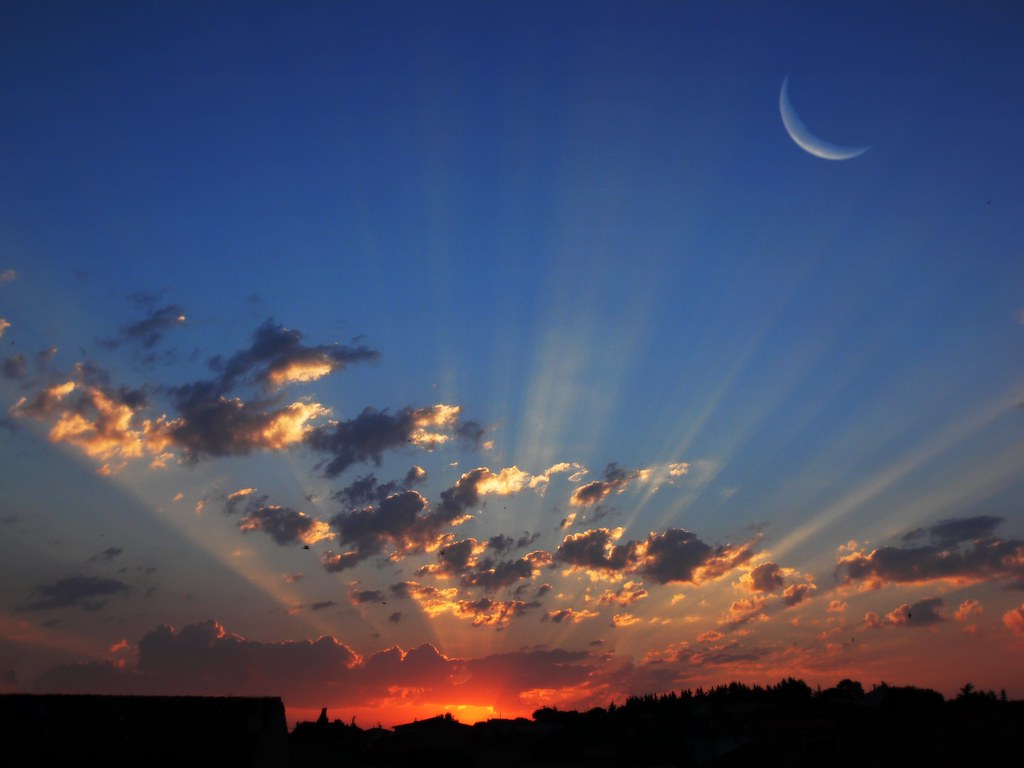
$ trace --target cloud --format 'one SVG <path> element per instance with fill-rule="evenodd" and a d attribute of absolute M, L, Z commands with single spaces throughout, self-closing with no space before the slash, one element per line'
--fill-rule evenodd
<path fill-rule="evenodd" d="M 503 628 L 511 619 L 522 615 L 531 609 L 538 607 L 540 603 L 517 600 L 501 601 L 484 596 L 474 601 L 459 600 L 453 614 L 459 617 L 469 619 L 473 626 L 493 626 L 499 629 Z"/>
<path fill-rule="evenodd" d="M 0 338 L 2 338 L 6 330 L 11 327 L 11 323 L 4 318 L 0 317 Z"/>
<path fill-rule="evenodd" d="M 475 626 L 492 626 L 501 630 L 512 619 L 523 615 L 541 604 L 536 601 L 527 602 L 520 600 L 497 600 L 484 596 L 476 600 L 461 599 L 457 588 L 453 587 L 439 588 L 410 581 L 392 585 L 391 592 L 397 596 L 414 600 L 424 612 L 431 618 L 444 614 L 450 614 L 458 618 L 468 620 Z"/>
<path fill-rule="evenodd" d="M 166 331 L 185 323 L 186 319 L 183 309 L 177 305 L 172 304 L 157 308 L 150 307 L 145 317 L 138 321 L 125 325 L 121 328 L 117 337 L 103 341 L 104 346 L 115 348 L 123 343 L 130 343 L 135 344 L 146 350 L 150 350 L 158 344 Z"/>
<path fill-rule="evenodd" d="M 75 368 L 73 379 L 43 388 L 31 398 L 21 397 L 10 410 L 12 416 L 55 420 L 48 437 L 53 443 L 66 443 L 77 447 L 87 455 L 103 461 L 101 472 L 108 473 L 120 470 L 129 459 L 151 456 L 155 466 L 161 466 L 169 457 L 167 450 L 171 443 L 168 426 L 163 417 L 148 420 L 140 415 L 149 403 L 144 391 L 110 386 L 106 373 L 94 366 L 80 363 Z"/>
<path fill-rule="evenodd" d="M 733 628 L 754 621 L 768 620 L 767 611 L 772 595 L 759 594 L 735 601 L 731 604 L 726 616 L 719 622 Z"/>
<path fill-rule="evenodd" d="M 1002 522 L 1004 518 L 986 515 L 967 518 L 953 518 L 944 520 L 929 527 L 914 529 L 903 535 L 902 540 L 907 542 L 917 540 L 923 537 L 929 538 L 934 545 L 941 548 L 949 548 L 965 542 L 991 538 L 996 527 Z"/>
<path fill-rule="evenodd" d="M 621 573 L 637 573 L 661 584 L 672 582 L 701 583 L 717 579 L 750 560 L 754 556 L 753 546 L 758 539 L 739 545 L 728 545 L 712 548 L 693 533 L 682 529 L 672 528 L 659 533 L 651 532 L 643 542 L 629 541 L 624 544 L 614 544 L 622 535 L 623 529 L 596 528 L 583 533 L 567 535 L 556 551 L 555 559 L 570 566 L 570 570 L 584 570 L 593 578 Z"/>
<path fill-rule="evenodd" d="M 381 353 L 364 346 L 350 347 L 337 344 L 310 346 L 303 345 L 301 332 L 274 323 L 273 319 L 268 319 L 253 333 L 251 346 L 225 359 L 218 356 L 211 360 L 211 368 L 221 373 L 215 381 L 217 391 L 226 392 L 240 382 L 253 382 L 272 389 L 291 383 L 313 381 L 355 363 L 378 359 Z"/>
<path fill-rule="evenodd" d="M 444 547 L 437 550 L 437 563 L 426 565 L 417 570 L 417 575 L 431 574 L 437 576 L 445 577 L 463 574 L 477 562 L 477 555 L 486 549 L 486 546 L 471 537 L 466 539 L 447 543 Z"/>
<path fill-rule="evenodd" d="M 986 581 L 1013 580 L 1014 588 L 1024 588 L 1024 541 L 992 538 L 991 535 L 1000 518 L 976 517 L 944 521 L 928 529 L 917 529 L 908 534 L 912 540 L 927 535 L 933 543 L 910 547 L 887 546 L 868 552 L 856 549 L 837 560 L 836 575 L 842 586 L 860 582 L 863 588 L 876 589 L 891 584 L 923 584 L 942 581 L 958 585 L 965 585 Z"/>
<path fill-rule="evenodd" d="M 868 612 L 865 616 L 864 626 L 869 629 L 882 629 L 890 627 L 901 627 L 910 628 L 930 626 L 948 621 L 943 612 L 945 602 L 941 597 L 923 599 L 911 604 L 903 604 L 889 612 L 883 619 L 873 612 Z"/>
<path fill-rule="evenodd" d="M 175 389 L 176 404 L 181 415 L 168 423 L 168 432 L 175 445 L 181 448 L 187 461 L 193 463 L 207 457 L 242 456 L 257 450 L 279 450 L 301 443 L 315 429 L 311 423 L 330 414 L 330 410 L 318 403 L 297 401 L 282 407 L 273 407 L 269 401 L 244 402 L 241 398 L 216 395 L 202 386 L 193 384 Z"/>
<path fill-rule="evenodd" d="M 960 604 L 954 616 L 955 620 L 965 622 L 973 616 L 980 616 L 984 610 L 981 603 L 974 599 L 968 599 Z"/>
<path fill-rule="evenodd" d="M 12 269 L 8 269 L 0 273 L 0 285 L 2 285 L 12 281 L 17 278 L 17 272 Z"/>
<path fill-rule="evenodd" d="M 638 544 L 634 541 L 624 545 L 613 544 L 625 533 L 623 528 L 612 529 L 598 528 L 580 533 L 567 535 L 555 551 L 555 559 L 570 566 L 571 570 L 582 570 L 599 575 L 603 572 L 625 572 L 636 566 Z"/>
<path fill-rule="evenodd" d="M 385 452 L 409 445 L 429 449 L 445 443 L 451 438 L 453 431 L 456 436 L 463 434 L 457 430 L 457 422 L 461 407 L 441 404 L 425 408 L 406 407 L 394 414 L 366 407 L 355 419 L 321 426 L 312 430 L 306 438 L 307 444 L 314 450 L 327 456 L 321 465 L 325 475 L 332 478 L 338 476 L 351 466 L 369 461 L 379 465 Z"/>
<path fill-rule="evenodd" d="M 328 524 L 293 508 L 267 504 L 267 495 L 253 496 L 253 489 L 244 489 L 230 495 L 224 509 L 225 514 L 232 515 L 239 511 L 241 515 L 237 526 L 242 532 L 261 531 L 270 536 L 278 545 L 285 546 L 301 544 L 310 545 L 333 537 Z M 245 506 L 239 510 L 240 500 L 245 499 Z"/>
<path fill-rule="evenodd" d="M 100 560 L 108 562 L 122 554 L 123 550 L 119 547 L 112 546 L 93 556 L 88 560 L 93 561 Z"/>
<path fill-rule="evenodd" d="M 708 630 L 696 637 L 699 642 L 716 642 L 724 638 L 725 634 L 721 632 L 711 629 L 713 630 Z"/>
<path fill-rule="evenodd" d="M 446 513 L 430 511 L 429 502 L 417 491 L 409 490 L 388 497 L 375 507 L 339 514 L 330 519 L 331 526 L 338 531 L 340 544 L 351 546 L 351 550 L 333 561 L 327 570 L 342 570 L 381 552 L 390 544 L 394 549 L 390 556 L 396 560 L 416 552 L 438 548 L 444 540 L 440 530 L 450 525 L 457 525 L 460 521 L 449 519 Z"/>
<path fill-rule="evenodd" d="M 362 590 L 358 588 L 360 583 L 358 581 L 350 583 L 350 589 L 348 594 L 350 602 L 354 605 L 359 605 L 369 603 L 382 603 L 386 602 L 384 593 L 379 590 Z"/>
<path fill-rule="evenodd" d="M 538 550 L 514 560 L 493 561 L 489 559 L 480 560 L 473 569 L 462 576 L 461 582 L 464 586 L 481 588 L 487 592 L 492 592 L 511 585 L 520 580 L 532 580 L 541 573 L 542 569 L 553 567 L 553 558 L 550 552 Z"/>
<path fill-rule="evenodd" d="M 1006 612 L 1002 617 L 1003 623 L 1009 631 L 1017 635 L 1024 636 L 1024 602 L 1021 605 Z"/>
<path fill-rule="evenodd" d="M 257 449 L 279 450 L 308 439 L 316 431 L 311 422 L 329 415 L 330 410 L 318 403 L 299 400 L 282 407 L 275 397 L 262 396 L 245 402 L 237 393 L 237 387 L 255 386 L 267 394 L 290 384 L 313 381 L 351 364 L 376 359 L 380 353 L 365 347 L 347 347 L 335 344 L 309 347 L 303 344 L 300 332 L 276 324 L 269 319 L 254 332 L 251 346 L 225 359 L 216 355 L 209 364 L 217 374 L 214 378 L 197 381 L 171 389 L 170 393 L 179 414 L 171 423 L 171 433 L 174 440 L 191 463 L 208 456 L 246 455 Z"/>
<path fill-rule="evenodd" d="M 785 575 L 782 569 L 776 564 L 772 562 L 765 562 L 755 567 L 752 571 L 741 578 L 741 582 L 749 591 L 758 593 L 773 592 L 783 587 L 785 583 Z"/>
<path fill-rule="evenodd" d="M 337 605 L 335 601 L 331 600 L 315 602 L 310 605 L 310 609 L 315 612 L 316 611 L 320 611 Z"/>
<path fill-rule="evenodd" d="M 2 364 L 2 374 L 5 378 L 13 380 L 21 377 L 25 375 L 27 368 L 27 364 L 25 356 L 19 353 L 5 359 Z M 3 330 L 3 322 L 0 318 L 0 336 L 2 336 Z"/>
<path fill-rule="evenodd" d="M 573 493 L 569 502 L 574 506 L 592 506 L 599 503 L 612 493 L 621 493 L 635 480 L 646 480 L 651 471 L 645 469 L 635 470 L 626 470 L 621 468 L 614 462 L 608 464 L 603 473 L 604 479 L 593 481 L 577 488 Z"/>
<path fill-rule="evenodd" d="M 792 584 L 783 590 L 783 601 L 789 607 L 795 606 L 803 602 L 813 596 L 817 589 L 815 583 L 804 583 L 800 584 Z"/>
<path fill-rule="evenodd" d="M 644 588 L 642 583 L 632 581 L 628 581 L 615 591 L 610 590 L 606 590 L 598 600 L 598 604 L 605 604 L 623 606 L 628 606 L 633 604 L 642 599 L 647 597 L 649 593 Z"/>
<path fill-rule="evenodd" d="M 504 554 L 514 549 L 520 549 L 530 545 L 540 537 L 539 533 L 530 534 L 526 532 L 516 540 L 504 534 L 498 534 L 489 538 L 487 542 L 487 549 L 496 551 L 499 554 Z"/>
<path fill-rule="evenodd" d="M 484 466 L 463 474 L 454 485 L 442 491 L 440 501 L 435 509 L 431 509 L 428 501 L 416 491 L 408 490 L 388 496 L 377 505 L 341 513 L 331 519 L 331 524 L 339 533 L 339 541 L 353 549 L 331 560 L 328 569 L 337 570 L 351 566 L 392 546 L 391 558 L 397 560 L 414 553 L 444 549 L 436 565 L 425 567 L 424 572 L 445 575 L 460 574 L 476 561 L 470 559 L 486 547 L 475 540 L 456 543 L 446 529 L 457 526 L 469 519 L 467 512 L 480 503 L 481 496 L 513 493 L 529 485 L 515 467 L 495 473 Z M 478 576 L 481 587 L 489 579 L 493 581 L 509 578 L 515 569 L 534 568 L 537 561 L 535 557 L 528 561 L 507 564 L 488 561 Z M 379 486 L 366 482 L 353 495 L 373 491 Z M 489 576 L 483 571 L 494 571 Z"/>
<path fill-rule="evenodd" d="M 403 491 L 408 490 L 425 481 L 427 472 L 418 466 L 412 466 L 401 481 L 380 482 L 372 473 L 359 477 L 342 490 L 332 493 L 332 497 L 351 508 L 356 508 L 382 502 L 387 497 Z"/>
<path fill-rule="evenodd" d="M 549 621 L 555 623 L 578 623 L 584 620 L 597 617 L 599 613 L 595 611 L 585 610 L 578 611 L 570 608 L 549 611 L 542 616 L 541 621 L 544 622 Z"/>
<path fill-rule="evenodd" d="M 17 610 L 32 611 L 69 607 L 80 607 L 86 610 L 98 610 L 106 604 L 106 599 L 112 596 L 126 594 L 131 591 L 129 585 L 116 579 L 85 576 L 72 576 L 59 579 L 53 583 L 40 585 L 34 589 L 39 596 L 37 600 L 17 606 Z"/>

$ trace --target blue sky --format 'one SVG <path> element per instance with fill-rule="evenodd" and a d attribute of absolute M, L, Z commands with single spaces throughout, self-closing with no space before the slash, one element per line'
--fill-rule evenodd
<path fill-rule="evenodd" d="M 531 651 L 541 679 L 563 670 L 563 684 L 511 690 L 481 670 L 473 682 L 407 686 L 416 712 L 463 705 L 466 718 L 553 702 L 575 705 L 658 688 L 795 674 L 828 685 L 846 675 L 956 689 L 967 680 L 1023 696 L 1021 569 L 1024 162 L 1014 148 L 1024 133 L 1024 15 L 1013 3 L 962 4 L 556 3 L 110 4 L 8 3 L 0 13 L 0 283 L 6 428 L 0 434 L 3 666 L 8 689 L 72 689 L 167 690 L 169 656 L 149 655 L 158 626 L 173 627 L 165 652 L 190 638 L 301 655 L 318 636 L 330 637 L 362 682 L 337 678 L 332 702 L 380 714 L 399 711 L 373 661 L 389 647 L 430 648 L 450 667 Z M 383 523 L 382 498 L 331 497 L 371 474 L 404 500 L 424 505 L 403 533 L 352 533 Z M 789 139 L 779 113 L 779 90 L 787 75 L 792 105 L 812 133 L 838 146 L 872 146 L 846 162 L 814 158 Z M 366 407 L 393 420 L 404 437 L 363 453 L 331 477 L 328 461 L 378 435 L 356 431 Z M 229 682 L 196 670 L 180 677 L 197 692 L 274 692 L 272 678 Z M 287 410 L 291 432 L 214 431 L 216 403 L 280 428 Z M 463 476 L 484 484 L 459 517 L 426 523 Z M 321 706 L 316 673 L 285 698 L 290 711 Z M 940 671 L 967 652 L 984 661 L 952 678 Z M 482 584 L 483 572 L 520 574 L 499 588 Z M 355 566 L 327 569 L 344 552 L 359 553 Z M 585 564 L 568 541 L 592 542 Z M 920 604 L 918 628 L 899 609 Z M 402 485 L 414 465 L 427 479 Z"/>

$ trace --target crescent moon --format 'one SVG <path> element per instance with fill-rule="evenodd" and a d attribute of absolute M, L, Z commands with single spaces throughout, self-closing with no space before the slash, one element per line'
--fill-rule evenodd
<path fill-rule="evenodd" d="M 845 147 L 832 144 L 814 135 L 804 124 L 794 110 L 788 96 L 788 75 L 783 80 L 779 98 L 779 107 L 783 123 L 791 139 L 800 147 L 807 152 L 817 157 L 830 160 L 845 160 L 861 155 L 869 150 L 871 146 L 855 147 Z"/>

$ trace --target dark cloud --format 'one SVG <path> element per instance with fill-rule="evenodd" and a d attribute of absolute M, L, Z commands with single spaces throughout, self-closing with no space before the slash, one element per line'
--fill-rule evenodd
<path fill-rule="evenodd" d="M 783 587 L 785 582 L 784 575 L 781 568 L 777 564 L 770 562 L 766 562 L 754 568 L 750 574 L 749 586 L 752 591 L 759 592 L 773 592 Z"/>
<path fill-rule="evenodd" d="M 268 319 L 254 332 L 250 347 L 237 353 L 226 359 L 216 356 L 210 362 L 210 367 L 221 374 L 215 381 L 218 390 L 223 393 L 232 389 L 240 382 L 257 383 L 269 388 L 275 388 L 288 383 L 314 380 L 351 364 L 377 359 L 380 353 L 364 346 L 350 347 L 337 344 L 310 346 L 303 345 L 301 332 L 274 323 L 273 319 Z"/>
<path fill-rule="evenodd" d="M 126 325 L 121 328 L 117 337 L 101 341 L 104 346 L 115 348 L 124 343 L 136 344 L 144 349 L 149 350 L 156 346 L 163 337 L 165 332 L 184 323 L 185 319 L 184 311 L 180 306 L 172 304 L 157 308 L 151 306 L 148 310 L 146 316 L 140 320 Z M 147 296 L 137 299 L 142 303 L 151 304 L 155 298 Z"/>
<path fill-rule="evenodd" d="M 571 534 L 566 536 L 555 552 L 555 559 L 576 568 L 609 571 L 625 571 L 636 565 L 638 543 L 631 541 L 624 545 L 613 545 L 617 533 L 605 528 L 599 528 L 577 534 Z"/>
<path fill-rule="evenodd" d="M 545 568 L 553 567 L 553 557 L 550 552 L 536 551 L 514 560 L 493 561 L 489 559 L 481 560 L 473 569 L 462 576 L 461 582 L 464 586 L 481 588 L 487 592 L 493 592 L 512 585 L 521 580 L 532 580 Z"/>
<path fill-rule="evenodd" d="M 499 534 L 490 538 L 487 543 L 488 550 L 493 550 L 502 555 L 507 553 L 514 549 L 521 549 L 533 543 L 540 537 L 539 533 L 530 534 L 524 531 L 524 534 L 517 539 L 511 537 L 503 534 Z"/>
<path fill-rule="evenodd" d="M 217 393 L 208 382 L 199 382 L 176 388 L 172 393 L 180 415 L 169 424 L 169 434 L 174 444 L 182 450 L 186 461 L 193 464 L 204 458 L 248 455 L 257 450 L 279 450 L 300 442 L 310 430 L 308 421 L 327 415 L 327 410 L 319 404 L 299 401 L 280 407 L 272 400 L 263 399 L 247 402 L 238 397 L 229 398 Z"/>
<path fill-rule="evenodd" d="M 106 599 L 112 596 L 130 593 L 130 586 L 116 579 L 85 576 L 72 576 L 60 579 L 52 583 L 36 586 L 35 593 L 40 596 L 37 600 L 17 606 L 17 610 L 36 611 L 75 606 L 88 610 L 96 610 L 106 605 Z"/>
<path fill-rule="evenodd" d="M 112 560 L 121 554 L 123 550 L 121 548 L 112 546 L 89 558 L 90 561 L 102 560 L 108 562 Z"/>
<path fill-rule="evenodd" d="M 440 503 L 432 510 L 424 497 L 416 491 L 409 490 L 387 497 L 375 507 L 341 513 L 332 518 L 331 524 L 339 533 L 340 542 L 351 547 L 350 551 L 334 558 L 327 567 L 331 570 L 341 570 L 382 551 L 387 546 L 395 547 L 390 556 L 395 559 L 426 550 L 438 549 L 439 563 L 426 569 L 430 572 L 456 573 L 470 564 L 469 555 L 476 542 L 462 542 L 449 552 L 455 538 L 445 530 L 466 520 L 466 512 L 480 503 L 480 488 L 483 483 L 499 484 L 500 475 L 496 475 L 486 468 L 478 468 L 462 475 L 454 485 L 442 491 Z M 502 490 L 490 490 L 496 494 Z"/>
<path fill-rule="evenodd" d="M 323 601 L 315 602 L 310 605 L 310 609 L 313 611 L 318 611 L 326 609 L 335 606 L 336 602 L 332 600 Z"/>
<path fill-rule="evenodd" d="M 539 602 L 527 602 L 519 600 L 501 601 L 484 596 L 474 601 L 459 601 L 455 610 L 456 615 L 470 619 L 473 626 L 492 626 L 501 629 L 512 619 L 523 615 L 532 609 L 539 607 Z"/>
<path fill-rule="evenodd" d="M 944 615 L 945 602 L 943 598 L 936 597 L 923 599 L 912 604 L 903 604 L 889 612 L 884 618 L 872 612 L 866 614 L 864 624 L 865 628 L 872 629 L 883 629 L 889 627 L 902 627 L 906 628 L 925 627 L 948 621 L 948 617 Z"/>
<path fill-rule="evenodd" d="M 591 618 L 597 617 L 599 614 L 595 611 L 586 610 L 578 611 L 571 608 L 549 611 L 541 617 L 541 622 L 550 622 L 558 624 L 565 623 L 576 623 Z"/>
<path fill-rule="evenodd" d="M 169 390 L 179 416 L 173 420 L 170 431 L 174 441 L 184 452 L 187 460 L 193 462 L 208 456 L 246 455 L 258 449 L 279 449 L 301 441 L 314 429 L 307 422 L 328 412 L 317 403 L 299 401 L 282 406 L 276 397 L 260 396 L 245 402 L 237 393 L 237 387 L 256 384 L 265 392 L 279 389 L 291 383 L 313 381 L 354 363 L 375 359 L 380 353 L 362 346 L 352 348 L 338 345 L 304 346 L 300 332 L 280 326 L 269 319 L 254 332 L 250 347 L 227 358 L 214 357 L 209 365 L 218 373 L 216 377 L 175 387 Z"/>
<path fill-rule="evenodd" d="M 579 487 L 572 493 L 571 504 L 578 506 L 589 506 L 597 504 L 613 492 L 622 492 L 634 480 L 642 476 L 642 470 L 626 470 L 621 468 L 614 462 L 607 465 L 603 474 L 604 480 L 596 480 Z"/>
<path fill-rule="evenodd" d="M 150 678 L 167 693 L 228 693 L 258 695 L 276 689 L 284 693 L 294 693 L 320 678 L 324 680 L 345 679 L 360 659 L 350 648 L 330 637 L 323 637 L 315 641 L 264 643 L 249 641 L 224 629 L 220 624 L 212 620 L 175 630 L 170 626 L 159 626 L 138 642 L 138 671 L 145 678 Z"/>
<path fill-rule="evenodd" d="M 994 533 L 996 527 L 1002 522 L 1004 518 L 986 515 L 967 518 L 955 518 L 947 519 L 926 528 L 913 529 L 903 536 L 902 540 L 906 542 L 915 541 L 927 536 L 933 545 L 942 548 L 948 548 L 953 547 L 963 542 L 973 541 L 990 538 Z"/>
<path fill-rule="evenodd" d="M 349 592 L 349 598 L 353 605 L 358 605 L 368 603 L 381 603 L 385 602 L 385 594 L 378 590 L 360 590 L 354 586 Z"/>
<path fill-rule="evenodd" d="M 20 378 L 25 375 L 27 368 L 27 364 L 25 356 L 19 353 L 5 359 L 0 367 L 3 376 L 8 379 L 15 379 Z"/>
<path fill-rule="evenodd" d="M 1001 518 L 985 517 L 946 520 L 930 528 L 911 531 L 903 540 L 915 540 L 927 535 L 933 543 L 909 547 L 886 546 L 872 551 L 855 551 L 838 558 L 835 572 L 840 584 L 863 582 L 870 587 L 879 588 L 891 583 L 924 583 L 938 581 L 965 584 L 987 581 L 1009 580 L 1012 587 L 1024 589 L 1024 540 L 993 538 L 992 534 Z"/>
<path fill-rule="evenodd" d="M 490 705 L 508 712 L 522 712 L 527 691 L 579 689 L 588 686 L 598 671 L 589 652 L 535 649 L 471 658 L 446 657 L 430 644 L 404 651 L 396 646 L 361 657 L 334 637 L 275 643 L 261 643 L 230 632 L 213 620 L 176 629 L 161 625 L 138 641 L 138 667 L 122 669 L 112 663 L 74 664 L 55 668 L 37 680 L 33 688 L 39 692 L 124 694 L 282 696 L 288 708 L 317 708 L 323 706 L 324 690 L 330 690 L 332 708 L 364 707 L 369 702 L 380 702 L 382 713 L 395 703 L 435 704 L 440 708 L 452 701 Z"/>
<path fill-rule="evenodd" d="M 415 466 L 409 470 L 401 481 L 380 482 L 375 475 L 371 473 L 358 478 L 345 488 L 332 494 L 332 497 L 351 508 L 355 508 L 380 503 L 389 496 L 403 491 L 412 489 L 415 485 L 421 484 L 426 478 L 426 473 L 421 467 Z"/>
<path fill-rule="evenodd" d="M 403 614 L 400 612 L 393 612 L 388 618 L 388 622 L 396 624 L 400 622 L 402 618 Z"/>
<path fill-rule="evenodd" d="M 431 564 L 418 569 L 417 575 L 431 574 L 442 576 L 450 576 L 464 574 L 476 563 L 476 551 L 480 546 L 478 541 L 472 538 L 447 543 L 443 548 L 438 550 L 436 564 Z"/>
<path fill-rule="evenodd" d="M 338 531 L 340 543 L 352 547 L 350 551 L 339 556 L 327 570 L 342 570 L 379 553 L 389 544 L 404 552 L 421 548 L 438 529 L 429 515 L 420 515 L 430 507 L 428 501 L 416 491 L 410 490 L 387 497 L 378 506 L 356 511 L 341 513 L 330 519 L 331 526 Z"/>
<path fill-rule="evenodd" d="M 783 600 L 787 606 L 791 607 L 799 604 L 813 596 L 817 589 L 816 585 L 812 583 L 802 583 L 800 584 L 792 584 L 783 590 Z"/>
<path fill-rule="evenodd" d="M 728 545 L 712 548 L 693 533 L 682 529 L 672 528 L 659 533 L 649 533 L 645 541 L 629 541 L 624 544 L 613 544 L 621 533 L 621 529 L 598 528 L 583 533 L 567 535 L 556 551 L 554 559 L 578 569 L 640 574 L 658 583 L 681 582 L 700 583 L 718 578 L 750 560 L 754 554 L 753 545 L 756 541 L 738 545 Z"/>
<path fill-rule="evenodd" d="M 389 586 L 390 593 L 397 598 L 404 599 L 408 599 L 412 597 L 412 591 L 419 585 L 415 582 L 409 581 L 404 581 Z"/>
<path fill-rule="evenodd" d="M 491 475 L 489 468 L 481 467 L 464 474 L 459 479 L 455 485 L 444 490 L 441 494 L 441 501 L 438 507 L 438 513 L 448 520 L 452 520 L 458 517 L 465 511 L 479 505 L 480 499 L 478 487 L 482 481 Z"/>
<path fill-rule="evenodd" d="M 369 461 L 379 465 L 385 452 L 409 445 L 430 448 L 445 441 L 447 431 L 455 426 L 459 407 L 438 405 L 426 408 L 406 407 L 394 414 L 366 407 L 355 419 L 314 428 L 308 435 L 307 444 L 314 450 L 329 456 L 320 465 L 327 477 L 336 477 L 353 465 Z"/>
<path fill-rule="evenodd" d="M 711 547 L 699 539 L 694 533 L 681 529 L 669 529 L 659 534 L 649 533 L 645 555 L 638 571 L 657 582 L 663 584 L 673 581 L 694 582 L 694 570 L 713 559 L 714 553 Z"/>
<path fill-rule="evenodd" d="M 300 544 L 311 544 L 328 537 L 329 533 L 327 524 L 293 508 L 268 504 L 266 495 L 254 496 L 244 491 L 229 495 L 224 511 L 229 516 L 241 512 L 238 526 L 243 532 L 262 531 L 271 537 L 278 545 L 285 546 Z"/>

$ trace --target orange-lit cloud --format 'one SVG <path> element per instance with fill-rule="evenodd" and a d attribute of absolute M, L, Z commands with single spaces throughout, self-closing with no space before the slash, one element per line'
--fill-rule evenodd
<path fill-rule="evenodd" d="M 642 583 L 632 581 L 628 581 L 615 591 L 610 590 L 606 590 L 598 600 L 598 604 L 608 604 L 622 606 L 629 606 L 648 596 L 648 591 L 644 588 Z"/>
<path fill-rule="evenodd" d="M 137 392 L 105 390 L 102 386 L 83 382 L 90 374 L 84 367 L 76 367 L 77 378 L 44 388 L 31 399 L 23 397 L 11 408 L 11 415 L 41 419 L 56 418 L 48 436 L 52 442 L 70 444 L 104 463 L 101 472 L 108 473 L 121 469 L 128 460 L 148 455 L 159 465 L 171 441 L 165 418 L 143 419 L 138 415 L 146 404 L 145 397 Z"/>
<path fill-rule="evenodd" d="M 1015 634 L 1024 636 L 1024 602 L 1021 605 L 1006 612 L 1002 617 L 1003 623 L 1008 630 Z"/>
<path fill-rule="evenodd" d="M 753 547 L 758 539 L 740 545 L 725 545 L 713 549 L 693 533 L 682 529 L 668 529 L 660 533 L 651 532 L 644 541 L 629 541 L 624 544 L 615 544 L 623 536 L 623 529 L 599 528 L 566 536 L 556 550 L 555 560 L 568 566 L 568 571 L 582 571 L 595 579 L 613 577 L 622 574 L 637 573 L 661 584 L 672 582 L 689 582 L 695 584 L 716 580 L 749 561 L 755 554 Z"/>
<path fill-rule="evenodd" d="M 622 493 L 634 481 L 643 481 L 649 478 L 651 473 L 650 469 L 624 470 L 614 463 L 610 463 L 604 471 L 604 479 L 591 482 L 577 488 L 571 496 L 570 503 L 574 506 L 591 506 L 599 503 L 612 493 Z"/>
<path fill-rule="evenodd" d="M 550 621 L 556 623 L 578 623 L 584 620 L 597 617 L 599 612 L 587 610 L 577 610 L 570 608 L 549 611 L 542 617 L 542 621 Z"/>
<path fill-rule="evenodd" d="M 963 622 L 974 616 L 980 616 L 983 611 L 982 605 L 978 600 L 972 599 L 968 599 L 960 604 L 954 616 L 957 621 Z"/>

